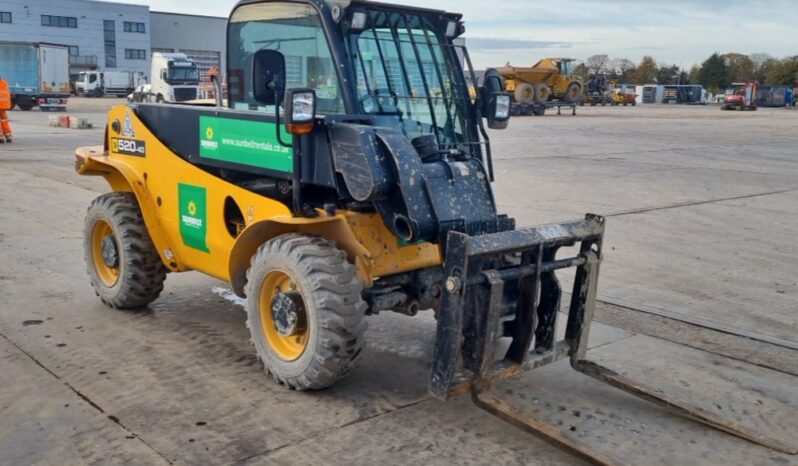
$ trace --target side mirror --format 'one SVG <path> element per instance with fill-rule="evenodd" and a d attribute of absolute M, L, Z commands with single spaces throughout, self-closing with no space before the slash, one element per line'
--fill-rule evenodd
<path fill-rule="evenodd" d="M 288 89 L 284 96 L 286 130 L 289 134 L 296 135 L 308 134 L 312 131 L 315 124 L 316 112 L 316 95 L 314 90 L 305 88 Z"/>
<path fill-rule="evenodd" d="M 481 113 L 488 121 L 488 127 L 491 129 L 505 129 L 508 125 L 510 116 L 511 98 L 505 91 L 504 84 L 500 75 L 495 69 L 488 69 L 485 74 L 484 83 L 480 88 Z"/>
<path fill-rule="evenodd" d="M 264 105 L 279 105 L 285 89 L 285 83 L 286 71 L 284 55 L 280 52 L 274 50 L 264 49 L 256 52 L 253 56 L 253 63 L 252 67 L 253 73 L 253 96 L 256 101 Z"/>

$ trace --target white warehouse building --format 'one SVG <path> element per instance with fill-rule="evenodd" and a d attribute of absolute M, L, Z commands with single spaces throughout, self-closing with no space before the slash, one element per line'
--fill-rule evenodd
<path fill-rule="evenodd" d="M 59 44 L 69 47 L 70 74 L 74 76 L 80 71 L 97 69 L 104 70 L 139 71 L 149 76 L 151 45 L 149 6 L 86 0 L 0 0 L 0 41 Z"/>
<path fill-rule="evenodd" d="M 202 79 L 207 82 L 209 68 L 216 66 L 223 75 L 226 71 L 225 47 L 227 18 L 150 11 L 149 6 L 90 0 L 0 0 L 0 42 L 18 42 L 56 44 L 69 47 L 69 72 L 73 81 L 80 71 L 105 70 L 142 72 L 150 79 L 152 52 L 181 52 L 197 63 Z"/>

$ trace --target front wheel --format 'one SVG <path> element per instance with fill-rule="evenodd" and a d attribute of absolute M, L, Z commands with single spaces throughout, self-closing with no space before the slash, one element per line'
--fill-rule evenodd
<path fill-rule="evenodd" d="M 84 223 L 84 251 L 87 268 L 91 283 L 100 299 L 108 306 L 119 309 L 129 309 L 142 308 L 157 298 L 162 290 L 167 271 L 151 240 L 143 220 L 140 209 L 134 194 L 126 192 L 114 192 L 97 197 L 89 207 Z"/>
<path fill-rule="evenodd" d="M 288 234 L 273 239 L 264 244 L 253 258 L 248 272 L 246 286 L 248 325 L 256 351 L 265 368 L 277 381 L 297 390 L 315 390 L 331 386 L 346 374 L 359 356 L 364 345 L 365 317 L 367 306 L 361 296 L 363 286 L 356 274 L 354 266 L 347 261 L 346 254 L 337 248 L 334 243 L 321 238 L 297 234 Z"/>
<path fill-rule="evenodd" d="M 566 92 L 563 97 L 564 101 L 572 104 L 577 102 L 581 96 L 582 92 L 581 87 L 578 83 L 572 82 L 567 88 Z"/>

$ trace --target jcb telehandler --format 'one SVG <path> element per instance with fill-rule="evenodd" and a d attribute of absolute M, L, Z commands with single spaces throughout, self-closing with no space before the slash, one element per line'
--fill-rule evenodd
<path fill-rule="evenodd" d="M 465 71 L 476 82 L 467 51 L 453 42 L 465 31 L 459 14 L 358 0 L 245 0 L 235 5 L 228 22 L 227 95 L 223 100 L 218 80 L 216 105 L 137 103 L 110 109 L 104 145 L 76 150 L 76 169 L 80 174 L 105 176 L 113 192 L 99 197 L 90 205 L 85 222 L 85 254 L 90 280 L 101 300 L 112 308 L 142 308 L 159 296 L 167 273 L 196 270 L 228 282 L 234 291 L 247 299 L 248 326 L 258 355 L 273 378 L 295 390 L 319 389 L 330 386 L 346 374 L 363 350 L 367 315 L 389 310 L 411 315 L 433 308 L 438 321 L 429 390 L 442 400 L 469 390 L 477 405 L 598 463 L 616 463 L 611 457 L 592 451 L 556 428 L 526 418 L 490 393 L 491 382 L 568 356 L 576 370 L 704 422 L 751 439 L 728 422 L 634 382 L 585 359 L 602 249 L 605 220 L 596 214 L 571 222 L 521 229 L 497 210 L 491 187 L 493 173 L 487 127 L 500 130 L 508 125 L 510 102 L 497 71 L 489 70 L 474 99 L 469 94 Z M 565 339 L 557 341 L 554 335 L 562 291 L 555 271 L 575 268 Z M 508 348 L 498 355 L 495 343 L 501 337 L 512 339 Z"/>

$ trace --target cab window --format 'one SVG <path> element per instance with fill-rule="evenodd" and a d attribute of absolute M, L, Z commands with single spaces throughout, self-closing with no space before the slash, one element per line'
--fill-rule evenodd
<path fill-rule="evenodd" d="M 335 114 L 344 112 L 342 97 L 329 46 L 318 13 L 312 6 L 292 3 L 247 4 L 237 8 L 231 16 L 228 32 L 228 82 L 230 106 L 237 109 L 272 111 L 254 100 L 252 85 L 252 68 L 253 56 L 258 50 L 267 49 L 279 51 L 285 56 L 286 72 L 286 89 L 297 88 L 310 88 L 315 90 L 317 95 L 317 114 Z"/>

